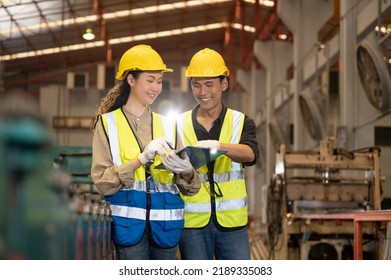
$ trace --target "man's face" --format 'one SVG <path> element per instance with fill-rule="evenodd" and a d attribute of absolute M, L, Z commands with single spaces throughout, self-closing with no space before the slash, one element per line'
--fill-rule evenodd
<path fill-rule="evenodd" d="M 202 109 L 208 110 L 212 109 L 221 104 L 222 96 L 222 92 L 226 90 L 228 86 L 228 83 L 226 77 L 222 82 L 218 77 L 212 78 L 204 78 L 192 78 L 191 83 L 192 91 L 195 98 L 200 105 Z"/>

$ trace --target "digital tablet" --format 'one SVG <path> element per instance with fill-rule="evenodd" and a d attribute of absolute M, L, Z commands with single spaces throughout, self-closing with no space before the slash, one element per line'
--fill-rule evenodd
<path fill-rule="evenodd" d="M 214 160 L 218 157 L 228 152 L 224 150 L 218 150 L 214 149 L 197 147 L 191 146 L 186 146 L 186 147 L 176 153 L 179 157 L 184 152 L 186 152 L 192 165 L 195 169 L 197 169 L 204 165 L 205 165 Z M 161 169 L 165 169 L 163 163 L 162 163 L 157 166 L 154 168 Z"/>

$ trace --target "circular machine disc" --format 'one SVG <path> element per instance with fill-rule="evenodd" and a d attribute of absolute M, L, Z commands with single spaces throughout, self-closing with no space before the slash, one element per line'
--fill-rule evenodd
<path fill-rule="evenodd" d="M 390 107 L 391 81 L 389 72 L 386 63 L 383 58 L 383 55 L 376 41 L 376 36 L 370 36 L 363 41 L 357 49 L 356 55 L 357 57 L 357 66 L 361 84 L 371 105 L 381 111 L 387 111 Z"/>

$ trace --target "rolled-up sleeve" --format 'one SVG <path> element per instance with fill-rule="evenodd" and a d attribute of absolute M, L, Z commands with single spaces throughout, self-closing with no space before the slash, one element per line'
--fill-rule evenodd
<path fill-rule="evenodd" d="M 255 156 L 254 160 L 252 162 L 244 163 L 242 164 L 245 166 L 250 166 L 255 165 L 258 160 L 259 156 L 259 148 L 257 139 L 256 134 L 256 126 L 254 120 L 249 117 L 246 114 L 245 118 L 243 130 L 239 144 L 245 144 L 247 145 L 252 149 Z"/>

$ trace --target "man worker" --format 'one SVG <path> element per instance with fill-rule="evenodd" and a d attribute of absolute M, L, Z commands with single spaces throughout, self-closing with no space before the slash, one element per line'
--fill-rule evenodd
<path fill-rule="evenodd" d="M 181 195 L 185 203 L 185 229 L 181 232 L 180 247 L 181 259 L 190 260 L 198 259 L 203 260 L 227 260 L 231 259 L 246 260 L 251 259 L 247 226 L 248 220 L 248 199 L 246 189 L 244 167 L 255 165 L 259 153 L 259 149 L 256 137 L 256 126 L 254 121 L 248 116 L 238 111 L 226 107 L 222 102 L 222 94 L 229 88 L 229 71 L 221 55 L 213 49 L 205 48 L 194 54 L 187 69 L 186 74 L 190 81 L 191 88 L 198 105 L 191 110 L 183 113 L 178 118 L 177 127 L 184 145 L 196 146 L 205 148 L 225 150 L 227 153 L 197 170 L 201 173 L 202 183 L 201 190 L 195 195 L 191 196 Z"/>

